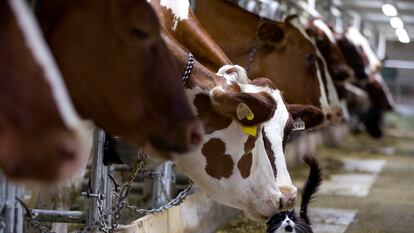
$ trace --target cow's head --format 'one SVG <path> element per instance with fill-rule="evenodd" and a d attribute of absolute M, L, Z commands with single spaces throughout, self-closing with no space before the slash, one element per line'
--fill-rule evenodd
<path fill-rule="evenodd" d="M 312 43 L 302 34 L 300 30 L 290 23 L 290 18 L 283 22 L 265 21 L 260 24 L 258 31 L 258 47 L 254 62 L 261 64 L 257 66 L 253 65 L 249 75 L 253 76 L 265 76 L 262 74 L 271 74 L 275 76 L 270 78 L 276 83 L 284 87 L 283 91 L 289 93 L 286 101 L 296 103 L 303 103 L 310 104 L 321 107 L 320 99 L 322 94 L 320 84 L 318 79 L 317 56 L 316 50 Z M 303 89 L 301 92 L 296 91 L 295 84 L 292 85 L 292 79 L 296 84 L 300 84 Z"/>
<path fill-rule="evenodd" d="M 252 76 L 267 76 L 261 74 L 269 74 L 272 80 L 279 86 L 283 86 L 283 92 L 288 94 L 286 96 L 286 102 L 308 104 L 321 108 L 329 121 L 335 113 L 330 105 L 327 93 L 327 87 L 320 70 L 324 69 L 318 62 L 319 55 L 315 46 L 307 35 L 295 15 L 289 17 L 283 22 L 265 21 L 260 24 L 258 31 L 258 37 L 257 53 L 253 64 L 260 64 L 252 66 L 251 73 Z M 292 82 L 300 84 L 303 90 L 299 93 Z"/>
<path fill-rule="evenodd" d="M 285 163 L 283 148 L 294 126 L 294 119 L 304 121 L 308 128 L 323 122 L 323 114 L 315 107 L 299 105 L 286 105 L 282 98 L 281 94 L 269 79 L 261 78 L 249 81 L 239 67 L 225 67 L 219 71 L 215 87 L 209 88 L 194 86 L 187 91 L 195 111 L 203 123 L 206 133 L 202 145 L 194 151 L 174 160 L 178 168 L 188 176 L 215 200 L 223 204 L 243 210 L 248 217 L 260 221 L 264 221 L 275 213 L 292 207 L 295 201 L 297 189 L 293 185 Z"/>
<path fill-rule="evenodd" d="M 319 50 L 320 50 L 328 65 L 328 69 L 331 75 L 334 80 L 342 81 L 354 76 L 351 68 L 347 64 L 343 56 L 341 51 L 338 46 L 334 35 L 330 28 L 320 18 L 314 18 L 309 21 L 307 26 L 306 31 L 311 37 L 315 38 L 316 44 Z"/>
<path fill-rule="evenodd" d="M 187 102 L 183 86 L 179 79 L 183 74 L 183 70 L 179 69 L 170 54 L 160 36 L 160 28 L 158 20 L 152 8 L 146 0 L 131 1 L 127 0 L 113 1 L 108 0 L 100 1 L 94 0 L 80 1 L 44 0 L 39 7 L 39 19 L 49 44 L 61 69 L 76 107 L 82 116 L 93 120 L 96 124 L 112 134 L 121 136 L 126 139 L 137 144 L 142 145 L 149 141 L 157 148 L 164 151 L 185 152 L 199 144 L 201 140 L 201 126 L 194 116 Z"/>
<path fill-rule="evenodd" d="M 48 182 L 61 180 L 70 177 L 86 162 L 89 152 L 84 144 L 84 130 L 68 96 L 62 79 L 37 25 L 26 1 L 20 0 L 0 1 L 0 52 L 0 167 L 5 174 L 12 179 Z"/>
<path fill-rule="evenodd" d="M 364 80 L 368 79 L 369 75 L 369 73 L 367 69 L 366 68 L 367 59 L 365 58 L 364 57 L 363 53 L 362 48 L 356 45 L 343 34 L 337 34 L 336 37 L 338 44 L 339 48 L 340 48 L 345 59 L 348 65 L 353 69 L 355 77 L 359 80 Z"/>

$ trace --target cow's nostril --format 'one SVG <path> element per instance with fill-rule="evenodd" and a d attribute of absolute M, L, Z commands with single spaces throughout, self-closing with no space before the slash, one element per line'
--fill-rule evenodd
<path fill-rule="evenodd" d="M 203 130 L 201 125 L 199 121 L 194 121 L 189 125 L 187 133 L 188 137 L 189 147 L 191 149 L 196 146 L 200 144 L 202 142 L 203 134 Z"/>
<path fill-rule="evenodd" d="M 331 113 L 328 113 L 326 116 L 327 120 L 330 121 L 331 121 L 333 117 Z"/>
<path fill-rule="evenodd" d="M 291 185 L 285 185 L 280 187 L 281 193 L 282 191 L 282 196 L 283 208 L 290 208 L 294 206 L 296 199 L 297 192 L 297 188 L 295 186 Z"/>
<path fill-rule="evenodd" d="M 75 150 L 68 147 L 64 145 L 63 145 L 61 146 L 60 146 L 57 152 L 59 157 L 60 161 L 65 162 L 69 162 L 75 160 L 76 156 L 76 154 Z"/>

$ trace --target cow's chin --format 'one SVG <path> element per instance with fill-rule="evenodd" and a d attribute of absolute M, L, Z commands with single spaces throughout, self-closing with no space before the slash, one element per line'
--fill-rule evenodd
<path fill-rule="evenodd" d="M 243 211 L 246 217 L 252 220 L 259 222 L 263 222 L 263 223 L 267 221 L 268 219 L 269 218 L 265 216 L 260 214 L 258 211 L 252 210 L 245 210 Z"/>
<path fill-rule="evenodd" d="M 169 152 L 157 149 L 151 143 L 147 143 L 143 148 L 145 154 L 149 156 L 151 160 L 160 161 L 170 160 L 173 159 L 173 155 Z"/>

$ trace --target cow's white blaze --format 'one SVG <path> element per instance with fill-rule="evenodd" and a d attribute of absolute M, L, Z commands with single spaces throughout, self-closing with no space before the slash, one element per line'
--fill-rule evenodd
<path fill-rule="evenodd" d="M 334 84 L 332 77 L 329 72 L 326 60 L 324 58 L 318 48 L 316 48 L 317 50 L 318 57 L 321 59 L 323 66 L 321 69 L 324 69 L 325 74 L 326 78 L 326 84 L 325 82 L 326 87 L 328 90 L 328 98 L 330 106 L 336 108 L 340 108 L 341 104 L 336 90 Z"/>
<path fill-rule="evenodd" d="M 332 43 L 335 43 L 336 41 L 334 36 L 330 28 L 322 21 L 324 20 L 319 19 L 315 19 L 313 22 L 314 25 L 324 32 L 324 33 Z"/>
<path fill-rule="evenodd" d="M 34 59 L 42 69 L 44 73 L 43 76 L 50 86 L 51 91 L 59 113 L 66 127 L 74 132 L 80 143 L 79 147 L 77 148 L 78 152 L 76 160 L 78 165 L 76 171 L 72 171 L 70 175 L 79 173 L 79 171 L 83 171 L 86 166 L 87 159 L 89 156 L 90 143 L 88 143 L 88 129 L 92 128 L 90 123 L 83 121 L 77 113 L 70 98 L 61 74 L 47 45 L 46 44 L 36 20 L 32 12 L 24 0 L 8 0 L 9 4 L 16 17 L 17 22 L 23 34 L 23 36 L 28 47 L 31 51 Z"/>
<path fill-rule="evenodd" d="M 286 165 L 282 146 L 284 129 L 289 118 L 289 114 L 279 91 L 266 87 L 261 87 L 248 84 L 243 84 L 239 83 L 242 92 L 249 93 L 265 92 L 271 95 L 277 103 L 277 107 L 275 113 L 269 121 L 261 125 L 257 132 L 259 136 L 256 141 L 252 150 L 252 163 L 249 177 L 243 178 L 237 165 L 240 160 L 245 153 L 244 149 L 244 145 L 249 136 L 243 133 L 243 126 L 235 120 L 225 129 L 217 130 L 204 136 L 203 143 L 193 151 L 184 155 L 178 155 L 173 157 L 178 169 L 193 180 L 205 192 L 217 202 L 236 208 L 243 210 L 248 217 L 255 219 L 259 221 L 263 221 L 279 210 L 279 202 L 282 194 L 279 188 L 282 185 L 286 185 L 293 186 Z M 233 167 L 231 175 L 227 178 L 223 177 L 219 179 L 211 176 L 206 172 L 207 161 L 205 157 L 202 153 L 203 144 L 214 138 L 219 139 L 225 144 L 225 154 L 229 155 L 233 161 Z M 267 156 L 261 131 L 264 127 L 271 144 L 276 158 L 277 180 L 274 176 L 272 166 Z M 197 94 L 210 94 L 197 88 L 191 90 L 187 90 L 188 99 L 192 102 Z M 224 75 L 223 78 L 235 78 Z M 196 109 L 195 105 L 191 108 Z"/>
<path fill-rule="evenodd" d="M 380 60 L 377 57 L 375 53 L 372 49 L 367 39 L 361 34 L 357 28 L 353 27 L 349 27 L 346 33 L 346 37 L 350 40 L 355 44 L 361 46 L 364 52 L 367 56 L 369 61 L 369 72 L 367 73 L 371 73 L 377 71 L 381 64 Z"/>
<path fill-rule="evenodd" d="M 174 31 L 180 21 L 188 19 L 190 5 L 189 0 L 160 0 L 160 5 L 170 10 L 171 10 L 172 13 L 174 17 L 172 28 Z"/>
<path fill-rule="evenodd" d="M 32 12 L 28 7 L 26 2 L 22 0 L 8 0 L 10 6 L 16 17 L 18 23 L 21 29 L 27 45 L 30 48 L 35 59 L 42 68 L 45 74 L 46 81 L 50 84 L 53 96 L 61 116 L 68 127 L 73 128 L 77 128 L 81 125 L 81 120 L 74 107 L 69 96 L 61 74 L 45 41 L 35 18 Z"/>

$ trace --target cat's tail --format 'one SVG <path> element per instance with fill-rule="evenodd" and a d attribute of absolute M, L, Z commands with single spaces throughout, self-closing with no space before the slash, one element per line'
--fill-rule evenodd
<path fill-rule="evenodd" d="M 310 221 L 307 215 L 307 209 L 309 204 L 312 200 L 313 196 L 317 191 L 322 182 L 322 170 L 318 161 L 314 156 L 305 155 L 303 159 L 310 168 L 308 179 L 306 181 L 304 185 L 302 193 L 302 197 L 300 211 L 300 216 L 306 223 L 310 225 Z"/>

